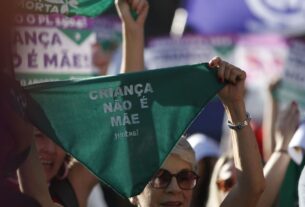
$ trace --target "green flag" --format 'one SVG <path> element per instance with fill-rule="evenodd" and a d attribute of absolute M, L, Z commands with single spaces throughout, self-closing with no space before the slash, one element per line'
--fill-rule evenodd
<path fill-rule="evenodd" d="M 105 77 L 44 83 L 26 87 L 32 98 L 27 103 L 27 113 L 31 121 L 43 132 L 50 137 L 103 181 L 123 196 L 128 197 L 139 194 L 163 162 L 191 122 L 207 103 L 223 86 L 217 79 L 215 71 L 209 70 L 207 64 L 193 65 L 162 69 Z"/>
<path fill-rule="evenodd" d="M 70 16 L 74 15 L 87 16 L 97 16 L 99 15 L 113 5 L 114 0 L 17 0 L 17 7 L 23 11 L 34 13 L 57 13 L 66 15 Z"/>

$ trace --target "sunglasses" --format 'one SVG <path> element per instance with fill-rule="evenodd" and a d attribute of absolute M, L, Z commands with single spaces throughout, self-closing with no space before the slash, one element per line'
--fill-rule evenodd
<path fill-rule="evenodd" d="M 195 172 L 188 170 L 183 170 L 175 174 L 170 173 L 169 171 L 164 169 L 160 169 L 156 175 L 153 178 L 150 183 L 153 188 L 159 189 L 163 189 L 167 188 L 170 183 L 172 179 L 172 177 L 175 177 L 177 181 L 179 187 L 183 190 L 189 190 L 193 189 L 196 185 L 199 178 L 199 177 Z"/>

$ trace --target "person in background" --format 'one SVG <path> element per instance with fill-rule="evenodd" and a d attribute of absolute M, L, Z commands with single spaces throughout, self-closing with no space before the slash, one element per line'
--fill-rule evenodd
<path fill-rule="evenodd" d="M 159 170 L 149 183 L 142 193 L 140 195 L 130 198 L 130 202 L 135 205 L 143 207 L 168 206 L 189 206 L 191 199 L 192 195 L 192 191 L 196 185 L 199 177 L 196 173 L 196 165 L 195 154 L 192 148 L 183 136 L 179 141 L 172 151 L 170 153 L 168 157 Z M 173 183 L 173 177 L 175 177 L 175 181 Z"/>
<path fill-rule="evenodd" d="M 22 94 L 22 90 L 19 84 L 14 79 L 12 75 L 5 74 L 1 72 L 0 80 L 0 112 L 1 116 L 0 127 L 1 140 L 0 155 L 0 200 L 1 206 L 6 206 L 17 207 L 22 206 L 37 207 L 41 206 L 46 207 L 58 207 L 58 204 L 53 202 L 48 191 L 48 187 L 45 181 L 43 170 L 37 158 L 37 155 L 35 149 L 31 147 L 33 140 L 33 130 L 32 125 L 27 122 L 23 105 L 26 104 L 26 99 Z M 17 98 L 18 96 L 19 103 L 12 104 L 12 99 Z M 16 171 L 18 170 L 19 186 L 16 180 Z M 15 113 L 17 107 L 20 114 Z M 23 117 L 19 115 L 23 113 Z"/>
<path fill-rule="evenodd" d="M 228 82 L 218 94 L 224 105 L 228 117 L 231 122 L 230 126 L 231 128 L 236 174 L 237 185 L 235 185 L 220 205 L 226 207 L 232 206 L 233 207 L 255 206 L 264 190 L 264 180 L 258 147 L 252 130 L 250 126 L 249 119 L 245 108 L 244 97 L 244 92 L 245 88 L 244 84 L 246 76 L 245 72 L 226 62 L 217 57 L 211 60 L 209 64 L 211 68 L 217 69 L 217 77 L 222 82 Z M 197 183 L 198 177 L 194 170 L 195 162 L 194 153 L 179 153 L 173 151 L 163 164 L 160 169 L 146 186 L 142 193 L 129 199 L 131 203 L 142 207 L 167 206 L 173 206 L 190 207 L 193 190 Z"/>
<path fill-rule="evenodd" d="M 105 51 L 101 45 L 99 45 L 101 44 L 97 42 L 91 45 L 92 59 L 92 63 L 94 67 L 96 67 L 98 76 L 99 75 L 105 75 L 107 74 L 107 70 L 111 60 L 113 53 L 114 49 L 113 49 L 110 51 Z"/>
<path fill-rule="evenodd" d="M 38 153 L 38 157 L 43 167 L 46 180 L 49 186 L 49 190 L 53 200 L 65 206 L 65 207 L 74 206 L 84 207 L 87 206 L 87 200 L 92 189 L 98 182 L 97 178 L 82 165 L 78 162 L 73 160 L 65 151 L 52 141 L 52 140 L 37 129 L 34 130 L 35 143 L 35 147 Z M 24 164 L 30 164 L 30 159 L 29 162 Z"/>
<path fill-rule="evenodd" d="M 264 174 L 266 181 L 266 187 L 258 202 L 257 207 L 270 207 L 275 203 L 290 161 L 290 157 L 287 150 L 290 141 L 298 126 L 300 117 L 298 107 L 296 103 L 292 102 L 290 106 L 278 116 L 275 133 L 275 149 L 264 167 Z M 231 189 L 235 186 L 237 178 L 233 157 L 231 152 L 222 156 L 217 162 L 214 169 L 210 185 L 210 192 L 207 207 L 211 207 L 216 206 L 221 203 Z"/>
<path fill-rule="evenodd" d="M 194 190 L 192 199 L 191 206 L 195 207 L 198 206 L 205 206 L 208 196 L 209 185 L 214 166 L 220 154 L 219 144 L 213 139 L 202 133 L 196 133 L 187 137 L 187 140 L 195 151 L 195 154 L 197 166 L 197 170 L 199 177 L 198 184 Z"/>

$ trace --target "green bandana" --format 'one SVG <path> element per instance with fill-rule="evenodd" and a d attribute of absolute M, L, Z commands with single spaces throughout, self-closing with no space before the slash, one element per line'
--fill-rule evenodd
<path fill-rule="evenodd" d="M 72 80 L 46 83 L 25 87 L 35 101 L 27 100 L 27 113 L 32 123 L 83 164 L 104 182 L 110 186 L 120 194 L 126 197 L 137 195 L 142 191 L 153 175 L 159 168 L 186 129 L 207 103 L 223 86 L 217 79 L 215 71 L 209 70 L 207 64 L 199 64 L 163 69 L 153 70 L 135 73 L 123 74 L 117 76 L 101 77 L 79 80 Z"/>
<path fill-rule="evenodd" d="M 90 16 L 97 16 L 99 15 L 113 5 L 114 0 L 18 0 L 17 7 L 23 11 L 34 13 L 55 13 L 64 14 L 69 16 L 73 15 Z"/>

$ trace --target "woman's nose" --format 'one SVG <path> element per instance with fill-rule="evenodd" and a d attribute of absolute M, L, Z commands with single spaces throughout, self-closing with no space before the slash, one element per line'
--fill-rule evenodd
<path fill-rule="evenodd" d="M 55 150 L 55 144 L 48 138 L 45 137 L 41 138 L 37 138 L 36 141 L 36 146 L 38 151 L 50 152 L 54 152 Z"/>
<path fill-rule="evenodd" d="M 178 184 L 176 177 L 172 177 L 172 178 L 167 188 L 166 187 L 166 192 L 173 192 L 171 193 L 176 192 L 180 192 L 181 190 L 181 189 Z"/>

